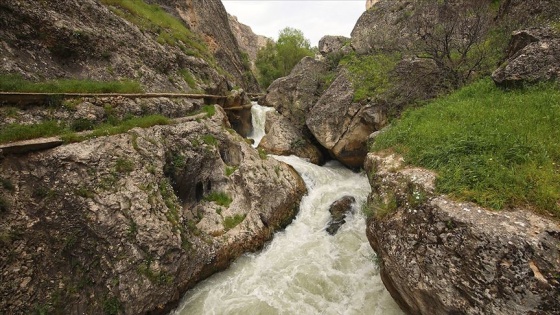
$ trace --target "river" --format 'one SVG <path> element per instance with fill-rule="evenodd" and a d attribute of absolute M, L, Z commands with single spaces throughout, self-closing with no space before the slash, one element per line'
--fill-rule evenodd
<path fill-rule="evenodd" d="M 235 261 L 228 270 L 217 274 L 204 281 L 188 292 L 178 308 L 170 314 L 176 315 L 199 314 L 264 314 L 366 314 L 389 315 L 403 314 L 382 284 L 376 262 L 376 257 L 365 236 L 365 220 L 360 210 L 370 190 L 366 175 L 354 173 L 334 161 L 320 167 L 293 156 L 288 157 L 272 156 L 293 166 L 302 176 L 310 192 L 302 199 L 299 213 L 294 221 L 283 231 L 276 234 L 274 238 L 261 252 L 244 255 Z M 325 230 L 330 219 L 329 206 L 338 199 L 346 195 L 354 196 L 357 200 L 353 211 L 336 235 L 330 236 Z M 253 121 L 255 128 L 264 128 L 264 107 L 253 105 Z M 265 131 L 257 130 L 253 135 L 257 146 Z"/>

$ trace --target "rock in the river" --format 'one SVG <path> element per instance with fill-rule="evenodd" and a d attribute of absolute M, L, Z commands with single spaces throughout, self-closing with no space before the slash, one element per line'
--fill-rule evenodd
<path fill-rule="evenodd" d="M 312 152 L 319 152 L 320 157 L 311 160 L 322 161 L 323 159 L 319 149 L 315 146 L 313 136 L 309 131 L 305 124 L 306 118 L 310 109 L 315 103 L 319 97 L 323 82 L 323 78 L 327 73 L 327 66 L 325 62 L 319 61 L 309 57 L 305 57 L 297 64 L 288 76 L 277 79 L 269 87 L 267 93 L 260 102 L 265 105 L 274 107 L 289 123 L 282 123 L 283 126 L 278 126 L 267 131 L 267 139 L 264 139 L 265 144 L 270 152 L 278 152 L 286 151 L 285 141 L 281 139 L 286 139 L 291 146 L 292 142 L 298 147 L 307 147 L 304 151 L 316 155 Z M 309 154 L 301 157 L 311 158 Z M 274 148 L 278 144 L 282 147 Z M 280 139 L 272 142 L 276 138 Z"/>
<path fill-rule="evenodd" d="M 38 310 L 50 313 L 73 314 L 121 313 L 126 314 L 165 313 L 197 282 L 228 266 L 230 262 L 244 252 L 257 250 L 272 237 L 273 232 L 289 223 L 297 212 L 299 200 L 305 192 L 304 182 L 290 166 L 272 159 L 264 159 L 236 133 L 230 133 L 225 113 L 216 105 L 216 112 L 211 118 L 187 117 L 172 125 L 133 129 L 126 133 L 65 145 L 49 150 L 16 156 L 7 156 L 0 159 L 0 293 L 0 310 L 7 314 L 30 314 Z"/>
<path fill-rule="evenodd" d="M 295 155 L 302 158 L 307 159 L 312 163 L 320 165 L 323 164 L 324 160 L 322 152 L 313 144 L 309 140 L 300 129 L 296 128 L 288 119 L 274 111 L 269 111 L 266 116 L 266 135 L 264 136 L 259 144 L 259 148 L 263 148 L 269 153 L 279 155 Z"/>
<path fill-rule="evenodd" d="M 369 241 L 379 257 L 382 280 L 393 297 L 407 314 L 520 314 L 560 314 L 560 228 L 557 222 L 538 216 L 527 210 L 504 211 L 498 212 L 487 210 L 470 203 L 458 202 L 434 192 L 435 174 L 423 169 L 407 167 L 401 158 L 393 154 L 377 154 L 369 153 L 365 165 L 373 190 L 367 202 L 374 213 L 368 220 L 367 233 Z"/>
<path fill-rule="evenodd" d="M 352 207 L 355 202 L 355 198 L 352 196 L 344 196 L 331 204 L 329 211 L 331 215 L 331 219 L 326 230 L 330 235 L 335 235 L 342 225 L 345 223 L 346 214 L 352 210 Z"/>
<path fill-rule="evenodd" d="M 516 31 L 512 36 L 508 50 L 508 60 L 491 75 L 496 84 L 500 86 L 517 86 L 526 83 L 533 83 L 541 81 L 557 80 L 560 76 L 560 34 L 552 29 L 544 28 L 531 29 Z"/>
<path fill-rule="evenodd" d="M 354 89 L 349 77 L 349 72 L 345 69 L 341 69 L 339 75 L 310 111 L 307 117 L 306 123 L 312 133 L 322 146 L 329 150 L 334 157 L 348 167 L 357 168 L 361 167 L 367 152 L 367 139 L 371 133 L 383 127 L 387 123 L 381 107 L 371 104 L 358 103 L 353 101 Z"/>
<path fill-rule="evenodd" d="M 326 63 L 316 60 L 311 57 L 305 57 L 297 64 L 288 76 L 277 79 L 267 88 L 267 93 L 261 102 L 265 105 L 273 107 L 281 114 L 292 121 L 296 127 L 301 128 L 305 123 L 305 118 L 311 106 L 313 106 L 318 99 L 322 76 L 327 73 L 327 67 Z"/>

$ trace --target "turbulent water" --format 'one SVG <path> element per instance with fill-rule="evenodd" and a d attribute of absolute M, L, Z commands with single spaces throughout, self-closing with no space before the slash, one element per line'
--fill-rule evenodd
<path fill-rule="evenodd" d="M 172 314 L 362 314 L 403 314 L 384 287 L 379 276 L 374 252 L 369 245 L 365 235 L 365 221 L 359 209 L 365 201 L 370 188 L 365 175 L 353 173 L 336 162 L 331 162 L 321 168 L 296 157 L 274 157 L 291 165 L 302 175 L 309 190 L 308 194 L 302 199 L 299 214 L 292 224 L 283 231 L 276 234 L 273 240 L 260 253 L 243 255 L 227 270 L 213 276 L 188 292 L 180 306 Z M 335 236 L 330 236 L 325 230 L 330 217 L 328 209 L 332 202 L 346 195 L 354 196 L 357 201 L 353 212 Z"/>

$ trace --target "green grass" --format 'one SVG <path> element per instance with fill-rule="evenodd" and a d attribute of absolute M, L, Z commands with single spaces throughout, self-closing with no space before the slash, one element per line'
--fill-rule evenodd
<path fill-rule="evenodd" d="M 390 148 L 403 155 L 408 163 L 435 170 L 438 174 L 436 185 L 439 192 L 449 194 L 461 200 L 473 201 L 483 206 L 500 209 L 517 206 L 527 206 L 541 212 L 548 212 L 560 218 L 560 117 L 560 88 L 552 84 L 544 84 L 511 91 L 497 89 L 490 80 L 482 80 L 420 108 L 406 111 L 395 125 L 377 138 L 371 150 L 378 151 Z"/>
<path fill-rule="evenodd" d="M 34 82 L 26 80 L 19 75 L 5 74 L 0 74 L 0 91 L 15 92 L 55 93 L 139 93 L 143 92 L 141 85 L 137 82 L 131 81 L 112 81 L 76 80 L 66 79 L 52 80 L 40 82 Z"/>
<path fill-rule="evenodd" d="M 207 48 L 198 37 L 187 28 L 184 23 L 155 4 L 149 4 L 141 0 L 101 0 L 103 4 L 112 6 L 114 13 L 132 22 L 144 30 L 152 32 L 158 35 L 157 41 L 161 44 L 166 44 L 178 46 L 187 54 L 202 57 L 208 61 L 213 59 L 211 58 Z"/>
<path fill-rule="evenodd" d="M 11 124 L 4 126 L 0 128 L 0 143 L 6 143 L 16 141 L 20 141 L 33 139 L 43 137 L 48 137 L 62 134 L 68 129 L 62 124 L 55 121 L 47 121 L 41 123 L 28 125 L 18 124 Z"/>
<path fill-rule="evenodd" d="M 203 198 L 207 201 L 215 202 L 218 205 L 223 206 L 227 208 L 231 204 L 232 200 L 230 196 L 223 192 L 212 192 Z"/>
<path fill-rule="evenodd" d="M 401 59 L 400 54 L 380 54 L 359 56 L 352 54 L 346 56 L 340 61 L 340 65 L 342 65 L 349 70 L 351 74 L 350 78 L 354 86 L 354 101 L 358 101 L 381 94 L 389 89 L 391 85 L 390 78 L 390 74 Z"/>
<path fill-rule="evenodd" d="M 224 222 L 223 224 L 225 229 L 228 230 L 229 230 L 235 227 L 241 223 L 242 222 L 243 222 L 246 217 L 246 215 L 243 215 L 237 214 L 233 216 L 228 216 L 224 218 Z"/>
<path fill-rule="evenodd" d="M 145 128 L 151 127 L 157 125 L 166 125 L 171 123 L 171 120 L 161 115 L 151 115 L 142 117 L 135 117 L 120 121 L 92 126 L 93 129 L 91 133 L 79 135 L 73 131 L 74 124 L 67 125 L 54 121 L 48 121 L 36 124 L 29 125 L 19 124 L 10 124 L 0 128 L 0 143 L 6 143 L 34 139 L 44 137 L 61 136 L 62 140 L 68 143 L 81 141 L 101 136 L 113 135 L 127 132 L 129 130 L 136 127 Z"/>

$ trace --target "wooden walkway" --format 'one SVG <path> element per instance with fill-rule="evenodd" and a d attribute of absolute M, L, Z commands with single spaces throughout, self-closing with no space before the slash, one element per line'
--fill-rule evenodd
<path fill-rule="evenodd" d="M 209 103 L 227 99 L 227 96 L 220 95 L 200 94 L 170 93 L 132 93 L 128 94 L 124 93 L 38 93 L 16 92 L 0 92 L 0 104 L 19 104 L 23 105 L 28 104 L 45 102 L 53 98 L 85 98 L 89 97 L 96 98 L 109 98 L 113 97 L 134 98 L 157 98 L 161 97 L 170 98 L 180 98 L 203 99 Z"/>

